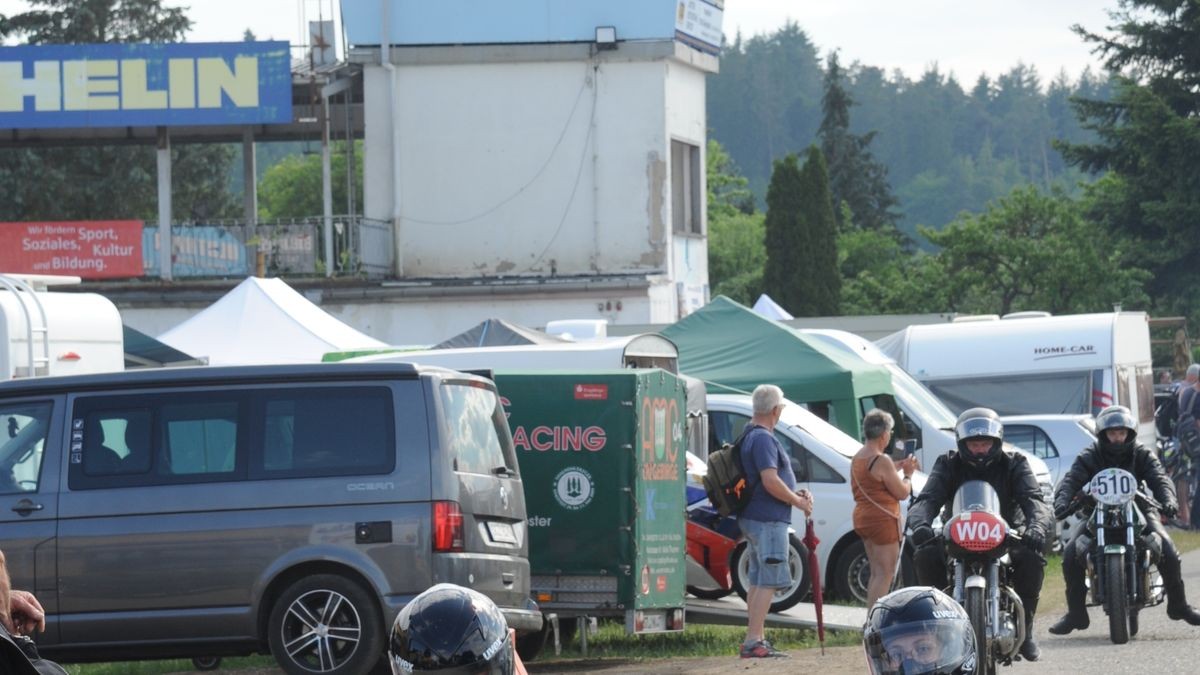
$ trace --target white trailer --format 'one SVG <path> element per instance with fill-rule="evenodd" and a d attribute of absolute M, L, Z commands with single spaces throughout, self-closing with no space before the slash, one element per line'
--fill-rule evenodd
<path fill-rule="evenodd" d="M 0 333 L 6 341 L 0 351 L 0 376 L 4 379 L 48 375 L 65 375 L 124 370 L 124 350 L 123 327 L 119 312 L 111 301 L 99 294 L 55 292 L 46 289 L 50 286 L 79 283 L 79 278 L 42 275 L 0 274 Z"/>
<path fill-rule="evenodd" d="M 1015 315 L 959 318 L 952 323 L 910 326 L 876 342 L 880 348 L 931 390 L 956 414 L 972 406 L 989 406 L 1002 415 L 1039 414 L 1095 414 L 1108 405 L 1127 405 L 1139 419 L 1138 439 L 1148 447 L 1154 447 L 1155 437 L 1151 351 L 1148 318 L 1144 312 L 1121 312 L 1052 316 L 1042 312 L 1023 312 Z"/>

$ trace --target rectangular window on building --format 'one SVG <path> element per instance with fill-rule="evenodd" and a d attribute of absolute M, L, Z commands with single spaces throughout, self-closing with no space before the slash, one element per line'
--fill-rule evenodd
<path fill-rule="evenodd" d="M 701 154 L 700 147 L 683 142 L 672 140 L 671 145 L 671 189 L 673 230 L 678 233 L 703 234 L 703 196 L 705 187 L 701 179 Z"/>

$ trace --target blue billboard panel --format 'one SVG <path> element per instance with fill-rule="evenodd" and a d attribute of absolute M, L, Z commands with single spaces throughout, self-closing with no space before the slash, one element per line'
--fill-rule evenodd
<path fill-rule="evenodd" d="M 290 53 L 287 41 L 222 43 L 128 44 L 45 45 L 0 47 L 0 129 L 35 128 L 267 124 L 292 122 Z"/>

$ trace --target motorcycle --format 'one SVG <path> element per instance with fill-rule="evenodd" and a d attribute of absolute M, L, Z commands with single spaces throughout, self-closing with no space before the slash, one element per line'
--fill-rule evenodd
<path fill-rule="evenodd" d="M 1147 523 L 1139 502 L 1161 509 L 1152 496 L 1144 491 L 1131 473 L 1119 468 L 1107 468 L 1097 473 L 1081 492 L 1095 504 L 1094 511 L 1086 520 L 1090 544 L 1087 557 L 1087 580 L 1090 590 L 1089 606 L 1101 605 L 1109 620 L 1109 633 L 1112 644 L 1124 644 L 1138 632 L 1138 616 L 1141 609 L 1163 603 L 1165 593 L 1163 581 L 1153 561 L 1151 550 L 1142 535 Z M 1076 499 L 1073 510 L 1079 510 L 1087 500 Z"/>
<path fill-rule="evenodd" d="M 745 601 L 749 587 L 748 576 L 748 560 L 745 555 L 746 545 L 734 516 L 722 517 L 708 500 L 703 487 L 689 482 L 686 488 L 687 502 L 686 538 L 687 556 L 687 591 L 699 599 L 718 599 L 735 592 Z M 811 580 L 808 562 L 808 551 L 793 529 L 789 527 L 789 542 L 788 561 L 792 581 L 788 587 L 777 589 L 770 607 L 770 612 L 779 612 L 791 608 L 802 600 L 810 590 Z"/>
<path fill-rule="evenodd" d="M 943 527 L 942 536 L 947 548 L 953 581 L 949 592 L 965 609 L 975 632 L 977 672 L 987 675 L 995 674 L 997 664 L 1010 665 L 1025 639 L 1024 607 L 1020 598 L 1008 583 L 1010 571 L 1007 554 L 1011 547 L 1020 543 L 1020 536 L 1011 530 L 1001 515 L 999 496 L 991 485 L 983 481 L 967 481 L 958 488 L 951 505 L 950 516 Z"/>

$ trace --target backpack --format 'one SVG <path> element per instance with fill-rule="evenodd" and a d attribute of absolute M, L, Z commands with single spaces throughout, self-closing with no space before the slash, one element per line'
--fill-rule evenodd
<path fill-rule="evenodd" d="M 722 444 L 720 448 L 710 453 L 707 460 L 707 471 L 702 481 L 709 501 L 722 517 L 740 514 L 748 505 L 753 494 L 753 486 L 749 483 L 741 458 L 741 448 L 750 428 L 749 425 L 732 445 L 728 443 Z"/>

